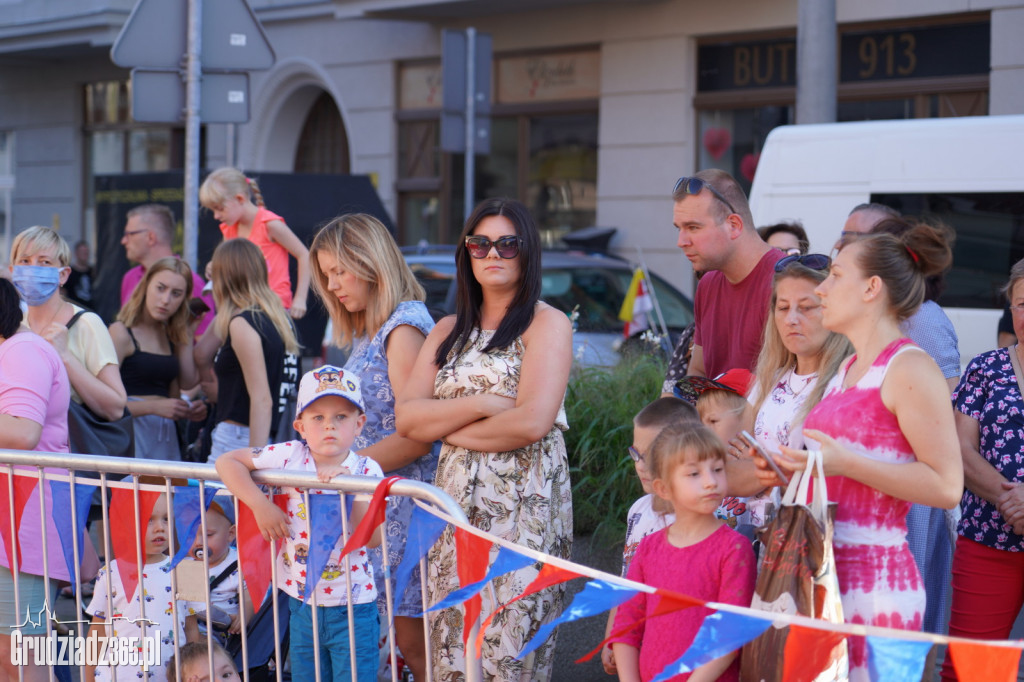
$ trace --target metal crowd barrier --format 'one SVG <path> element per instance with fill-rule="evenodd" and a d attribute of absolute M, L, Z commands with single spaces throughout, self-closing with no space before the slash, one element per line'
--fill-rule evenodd
<path fill-rule="evenodd" d="M 206 549 L 206 501 L 212 494 L 221 505 L 233 503 L 237 528 L 238 502 L 222 487 L 214 465 L 125 458 L 0 450 L 0 475 L 8 474 L 0 486 L 6 486 L 10 525 L 10 537 L 17 537 L 15 478 L 24 482 L 26 476 L 36 480 L 40 490 L 47 489 L 49 480 L 68 481 L 71 501 L 75 501 L 77 486 L 87 485 L 99 487 L 92 504 L 99 502 L 105 534 L 97 550 L 108 567 L 114 559 L 110 529 L 110 491 L 117 488 L 133 490 L 134 528 L 140 528 L 140 490 L 167 492 L 170 556 L 178 550 L 173 524 L 175 488 L 186 478 L 198 489 L 204 575 L 209 576 L 208 553 Z M 303 489 L 308 510 L 310 489 L 335 490 L 364 499 L 372 495 L 381 479 L 356 476 L 340 476 L 328 483 L 319 482 L 314 473 L 289 473 L 265 470 L 252 472 L 255 483 L 268 486 L 285 486 Z M 62 622 L 46 614 L 47 645 L 57 632 L 62 636 L 83 635 L 87 626 L 79 626 L 91 618 L 84 613 L 81 570 L 83 551 L 76 533 L 73 537 L 75 618 Z M 422 482 L 402 479 L 393 484 L 388 495 L 409 497 L 436 508 L 459 521 L 467 520 L 461 508 L 443 491 Z M 287 656 L 282 654 L 278 616 L 281 608 L 287 609 L 286 600 L 278 600 L 276 561 L 272 560 L 269 595 L 263 599 L 272 600 L 274 636 L 274 669 L 277 682 L 282 682 Z M 56 594 L 56 580 L 51 578 L 53 562 L 65 562 L 64 556 L 52 557 L 47 547 L 46 500 L 39 494 L 40 533 L 44 583 L 47 595 Z M 398 682 L 392 608 L 394 601 L 389 580 L 377 588 L 386 595 L 387 613 L 379 626 L 388 633 L 391 681 Z M 239 601 L 243 664 L 238 672 L 249 682 L 248 641 L 243 575 L 239 583 Z M 11 656 L 29 663 L 62 654 L 59 649 L 39 658 L 38 645 L 31 647 L 11 632 Z M 478 682 L 481 678 L 480 662 L 470 647 L 466 648 L 466 682 Z M 77 670 L 79 682 L 86 681 L 85 665 L 75 665 L 72 654 L 71 666 L 62 671 L 49 665 L 49 680 L 70 681 L 66 670 Z M 18 554 L 13 552 L 11 573 L 14 585 L 15 612 L 25 613 L 17 568 Z M 176 570 L 171 575 L 173 622 L 178 622 L 181 597 Z M 73 529 L 82 524 L 74 502 L 68 510 L 54 509 L 54 517 L 67 513 Z M 356 668 L 352 609 L 348 609 L 349 644 L 353 674 Z M 427 656 L 427 682 L 431 682 L 429 629 L 424 618 L 425 649 Z M 420 560 L 420 574 L 425 611 L 427 566 L 425 558 Z M 341 507 L 343 544 L 351 534 L 344 503 Z M 137 566 L 144 564 L 142 541 L 135 532 Z M 108 601 L 106 613 L 111 615 L 111 570 L 105 572 Z M 313 608 L 313 651 L 318 652 L 317 611 Z M 209 579 L 204 588 L 206 613 L 211 614 Z M 183 644 L 175 624 L 174 645 L 176 653 Z M 211 679 L 215 676 L 212 646 L 208 657 Z M 141 477 L 163 480 L 162 485 L 140 482 Z M 382 532 L 383 556 L 388 557 L 386 533 Z M 473 622 L 469 637 L 472 642 L 480 621 Z M 316 655 L 316 682 L 321 682 L 319 659 Z M 17 667 L 19 681 L 25 680 L 25 667 Z M 119 676 L 115 667 L 114 679 L 128 681 L 127 673 Z M 209 646 L 214 628 L 208 626 L 206 638 Z M 139 589 L 143 590 L 145 578 L 139 570 Z M 270 556 L 276 558 L 278 549 L 272 542 Z M 345 580 L 351 604 L 351 579 Z M 143 619 L 142 629 L 145 640 L 147 624 Z M 344 559 L 347 574 L 350 570 L 347 555 Z M 145 620 L 145 599 L 142 600 L 142 616 Z M 52 613 L 58 605 L 47 603 Z M 239 561 L 240 574 L 245 572 Z"/>

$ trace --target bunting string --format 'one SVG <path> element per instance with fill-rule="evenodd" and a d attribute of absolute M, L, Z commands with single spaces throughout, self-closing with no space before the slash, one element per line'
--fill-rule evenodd
<path fill-rule="evenodd" d="M 706 602 L 689 598 L 710 609 L 737 614 L 768 621 L 778 627 L 793 625 L 815 630 L 837 633 L 847 636 L 880 637 L 935 644 L 953 644 L 965 646 L 987 646 L 1020 651 L 1024 651 L 1024 640 L 977 640 L 902 629 L 847 623 L 832 623 L 801 615 L 769 612 L 751 608 L 710 601 Z M 649 594 L 663 594 L 664 590 L 585 566 L 512 543 L 490 534 L 467 523 L 462 523 L 443 512 L 415 499 L 416 505 L 442 520 L 460 529 L 491 541 L 501 547 L 506 547 L 540 562 L 577 573 L 584 577 L 605 582 L 622 588 L 645 592 Z"/>

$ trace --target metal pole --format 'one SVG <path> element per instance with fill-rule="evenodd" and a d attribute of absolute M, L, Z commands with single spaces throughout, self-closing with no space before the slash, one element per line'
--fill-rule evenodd
<path fill-rule="evenodd" d="M 836 0 L 798 0 L 796 124 L 836 122 L 837 95 Z"/>
<path fill-rule="evenodd" d="M 464 221 L 468 220 L 474 205 L 475 147 L 475 106 L 476 94 L 475 89 L 476 29 L 470 26 L 466 31 L 467 43 L 466 65 L 465 152 L 465 172 Z"/>
<path fill-rule="evenodd" d="M 194 270 L 197 266 L 198 245 L 198 206 L 200 123 L 201 40 L 202 32 L 201 20 L 202 16 L 202 0 L 188 0 L 188 20 L 186 70 L 186 103 L 185 120 L 186 134 L 185 157 L 185 177 L 183 202 L 184 250 L 183 257 Z"/>

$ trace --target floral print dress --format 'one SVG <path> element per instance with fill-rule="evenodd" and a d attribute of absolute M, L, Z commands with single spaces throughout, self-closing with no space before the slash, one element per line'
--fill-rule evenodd
<path fill-rule="evenodd" d="M 537 442 L 510 452 L 491 453 L 474 451 L 448 444 L 442 446 L 435 484 L 456 499 L 473 525 L 507 540 L 560 558 L 569 558 L 572 538 L 571 494 L 567 458 L 562 431 L 568 428 L 562 406 L 549 433 Z M 561 614 L 564 585 L 557 585 L 516 601 L 496 617 L 485 632 L 481 654 L 484 680 L 550 680 L 554 650 L 554 636 L 522 661 L 516 657 L 541 626 Z M 434 397 L 448 399 L 484 392 L 516 398 L 524 345 L 520 337 L 506 348 L 482 353 L 493 331 L 477 331 L 466 350 L 457 356 L 453 354 L 436 375 Z M 434 679 L 444 682 L 459 682 L 466 676 L 463 643 L 463 609 L 459 606 L 430 615 L 429 628 Z M 430 552 L 428 567 L 428 600 L 432 605 L 459 587 L 453 530 L 450 525 Z M 539 574 L 539 564 L 498 577 L 491 583 L 497 605 L 509 604 Z M 496 609 L 490 587 L 484 591 L 481 621 Z M 492 561 L 499 548 L 491 548 Z"/>

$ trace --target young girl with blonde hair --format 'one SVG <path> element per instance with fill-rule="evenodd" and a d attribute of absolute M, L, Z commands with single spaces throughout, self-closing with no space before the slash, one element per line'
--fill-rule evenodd
<path fill-rule="evenodd" d="M 187 302 L 192 294 L 192 271 L 186 261 L 169 256 L 159 260 L 150 267 L 109 329 L 117 352 L 122 380 L 129 397 L 128 408 L 133 416 L 137 457 L 168 460 L 180 460 L 181 454 L 175 421 L 190 416 L 190 404 L 179 397 L 180 393 L 195 386 L 199 380 L 193 357 L 193 338 L 199 319 L 191 320 Z"/>
<path fill-rule="evenodd" d="M 266 264 L 258 248 L 246 239 L 231 239 L 220 244 L 214 252 L 211 267 L 217 316 L 195 347 L 195 363 L 201 372 L 213 369 L 217 379 L 215 428 L 212 433 L 213 443 L 209 461 L 214 461 L 221 453 L 237 448 L 265 446 L 275 427 L 277 412 L 275 408 L 280 388 L 285 353 L 298 353 L 298 343 L 290 320 L 280 300 L 268 285 Z"/>
<path fill-rule="evenodd" d="M 309 254 L 305 246 L 279 215 L 273 213 L 265 207 L 263 196 L 256 181 L 235 168 L 223 167 L 211 172 L 200 187 L 200 202 L 206 208 L 212 211 L 220 226 L 224 239 L 243 238 L 257 244 L 265 259 L 270 288 L 279 296 L 283 305 L 294 320 L 303 317 L 306 311 L 309 285 Z M 297 279 L 294 297 L 291 288 L 288 254 L 297 260 Z"/>

